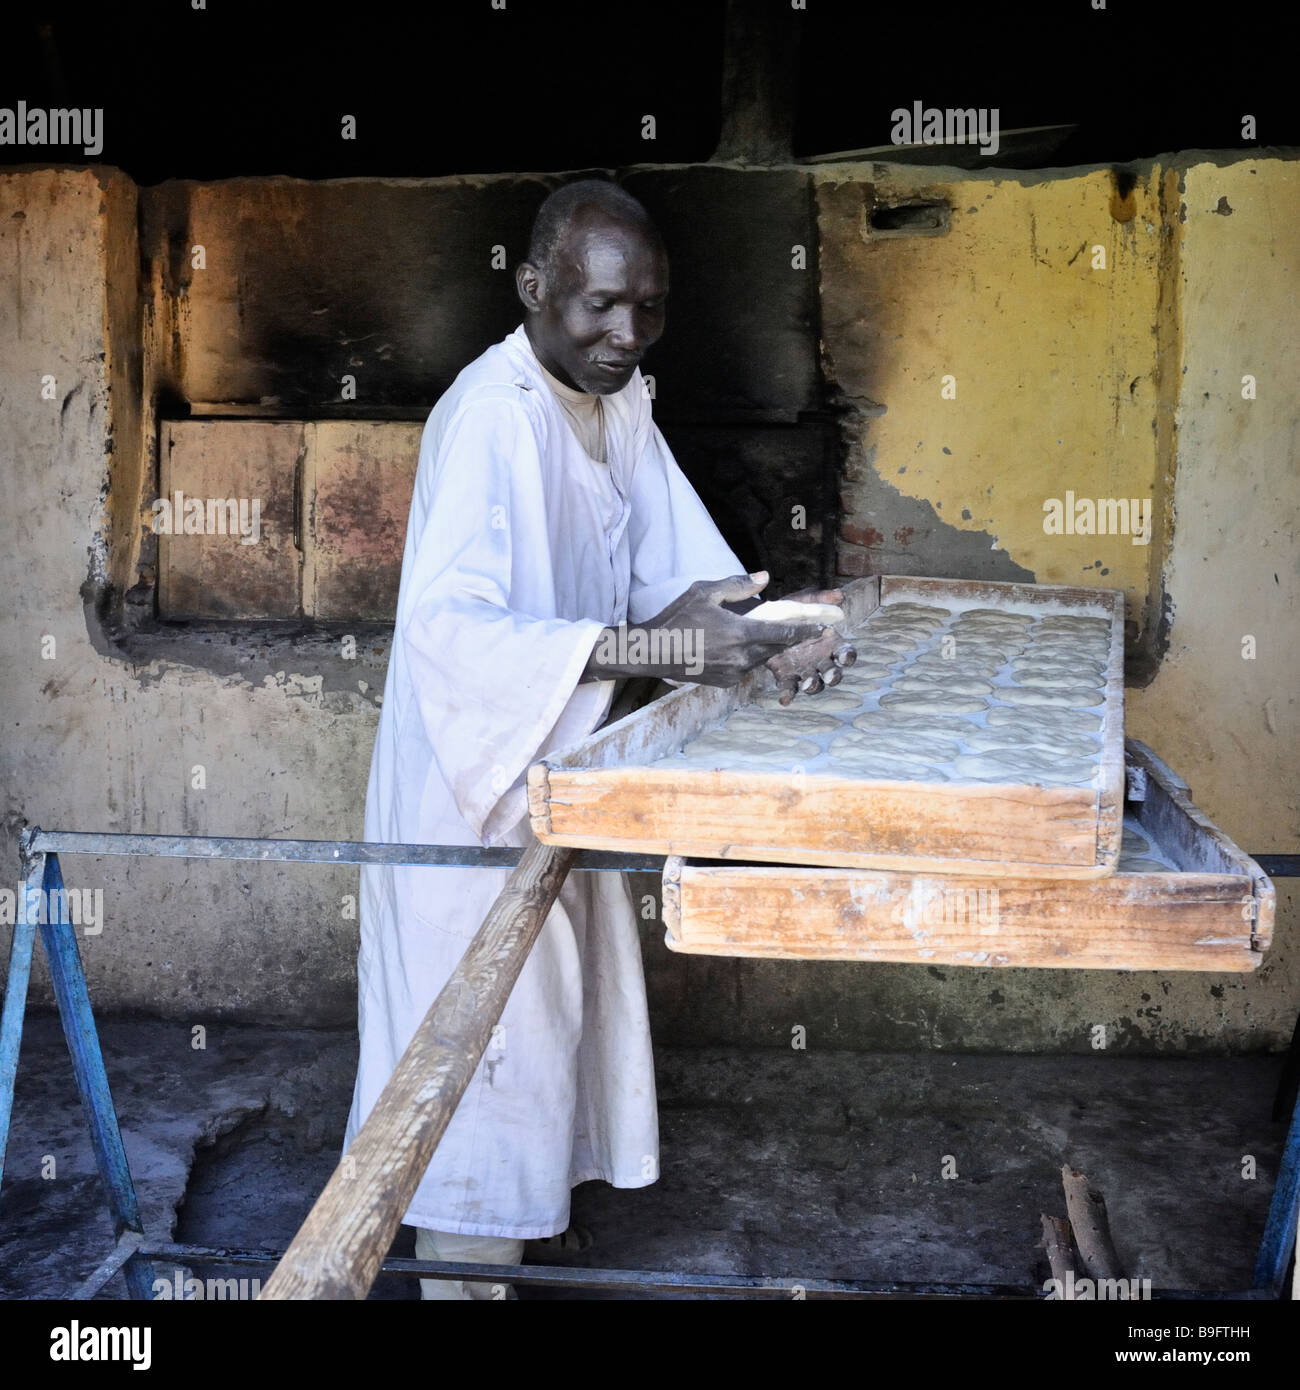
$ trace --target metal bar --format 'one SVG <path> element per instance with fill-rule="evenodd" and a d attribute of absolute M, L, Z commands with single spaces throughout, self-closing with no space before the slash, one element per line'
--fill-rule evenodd
<path fill-rule="evenodd" d="M 438 1277 L 476 1282 L 498 1282 L 543 1287 L 626 1289 L 645 1291 L 731 1293 L 789 1298 L 796 1287 L 815 1297 L 984 1298 L 1042 1300 L 1041 1289 L 1009 1285 L 910 1283 L 903 1281 L 817 1280 L 792 1277 L 698 1274 L 687 1272 L 621 1270 L 543 1265 L 497 1266 L 436 1262 L 390 1257 L 383 1262 L 380 1272 L 402 1277 Z M 278 1250 L 147 1242 L 138 1253 L 143 1257 L 176 1265 L 252 1267 L 277 1264 L 285 1252 Z M 1270 1295 L 1258 1289 L 1225 1291 L 1152 1289 L 1152 1300 L 1205 1301 L 1261 1301 Z"/>
<path fill-rule="evenodd" d="M 289 862 L 447 866 L 514 867 L 523 851 L 512 847 L 444 846 L 370 842 L 297 840 L 271 838 L 175 836 L 92 832 L 45 831 L 35 826 L 23 833 L 23 846 L 32 854 L 43 852 Z M 663 867 L 663 856 L 581 850 L 573 867 L 577 871 L 659 871 Z M 1257 853 L 1249 855 L 1269 877 L 1300 877 L 1300 854 Z"/>
<path fill-rule="evenodd" d="M 142 1232 L 129 1230 L 122 1234 L 113 1250 L 96 1269 L 71 1295 L 72 1300 L 89 1300 L 138 1252 L 143 1241 Z"/>
<path fill-rule="evenodd" d="M 0 1187 L 3 1182 L 3 1176 L 30 975 L 31 962 L 37 923 L 40 916 L 40 888 L 44 881 L 45 854 L 24 855 L 22 861 L 24 872 L 23 902 L 19 904 L 12 936 L 3 1010 L 0 1020 Z"/>
<path fill-rule="evenodd" d="M 1284 1279 L 1296 1240 L 1297 1218 L 1300 1213 L 1300 1098 L 1298 1098 L 1291 1120 L 1281 1159 L 1253 1277 L 1254 1287 L 1267 1291 L 1275 1297 L 1281 1297 Z"/>
<path fill-rule="evenodd" d="M 403 1277 L 432 1277 L 480 1282 L 496 1282 L 536 1286 L 674 1291 L 724 1292 L 789 1297 L 796 1286 L 813 1296 L 880 1294 L 906 1289 L 923 1296 L 949 1296 L 947 1290 L 962 1290 L 984 1297 L 1030 1299 L 1038 1296 L 1035 1290 L 1009 1285 L 961 1285 L 884 1283 L 790 1278 L 782 1280 L 766 1276 L 721 1275 L 537 1265 L 523 1266 L 451 1263 L 388 1257 L 379 1271 Z M 260 1265 L 278 1261 L 281 1252 L 152 1244 L 140 1251 L 157 1260 L 173 1260 L 178 1264 Z"/>
<path fill-rule="evenodd" d="M 931 1299 L 976 1298 L 992 1300 L 1046 1301 L 1041 1287 L 994 1284 L 812 1279 L 790 1276 L 718 1275 L 555 1266 L 494 1266 L 441 1263 L 393 1258 L 385 1262 L 382 1271 L 405 1277 L 433 1277 L 475 1282 L 496 1282 L 537 1286 L 691 1292 L 732 1292 L 749 1296 L 790 1298 L 798 1289 L 811 1298 L 880 1298 Z M 1260 1292 L 1247 1290 L 1226 1293 L 1152 1289 L 1152 1299 L 1213 1300 L 1224 1298 L 1257 1301 Z"/>
<path fill-rule="evenodd" d="M 1269 878 L 1278 877 L 1291 878 L 1300 877 L 1300 854 L 1255 853 L 1249 855 Z"/>
<path fill-rule="evenodd" d="M 447 846 L 363 842 L 119 834 L 104 832 L 45 831 L 34 827 L 23 833 L 23 843 L 33 852 L 121 855 L 276 862 L 319 862 L 352 865 L 382 865 L 515 867 L 524 851 L 513 847 Z M 663 869 L 664 857 L 595 851 L 579 851 L 573 868 L 586 871 L 659 872 Z"/>
<path fill-rule="evenodd" d="M 67 916 L 61 871 L 57 854 L 48 854 L 44 874 L 45 910 L 41 928 L 50 974 L 99 1171 L 105 1186 L 116 1240 L 127 1230 L 143 1233 L 143 1226 L 110 1091 L 75 934 Z M 147 1300 L 152 1294 L 153 1273 L 147 1262 L 133 1257 L 126 1260 L 126 1280 L 132 1297 Z"/>

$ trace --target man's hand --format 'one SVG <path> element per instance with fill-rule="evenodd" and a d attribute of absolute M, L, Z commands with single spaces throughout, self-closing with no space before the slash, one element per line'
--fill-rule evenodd
<path fill-rule="evenodd" d="M 833 628 L 825 628 L 817 638 L 790 648 L 769 659 L 766 664 L 776 680 L 780 703 L 787 706 L 799 692 L 814 694 L 840 683 L 842 671 L 856 661 L 856 650 L 852 643 Z M 829 601 L 819 599 L 803 601 Z"/>
<path fill-rule="evenodd" d="M 857 653 L 853 643 L 828 627 L 815 639 L 788 649 L 769 659 L 766 664 L 776 680 L 781 704 L 788 705 L 799 692 L 814 694 L 840 683 L 843 670 L 855 662 Z M 785 600 L 813 604 L 841 605 L 844 597 L 842 590 L 808 588 L 782 596 Z M 751 606 L 757 600 L 750 600 L 746 607 Z"/>
<path fill-rule="evenodd" d="M 746 620 L 723 606 L 755 596 L 767 582 L 767 575 L 763 573 L 714 581 L 698 581 L 647 623 L 606 629 L 598 639 L 584 671 L 584 679 L 608 679 L 621 675 L 654 676 L 715 686 L 733 686 L 755 666 L 788 648 L 818 638 L 823 630 L 818 624 L 766 623 Z"/>
<path fill-rule="evenodd" d="M 698 581 L 647 623 L 617 629 L 607 628 L 595 645 L 584 672 L 583 679 L 607 679 L 624 675 L 655 676 L 716 686 L 734 686 L 755 665 L 785 656 L 786 664 L 774 673 L 784 689 L 819 689 L 833 668 L 832 684 L 839 680 L 839 665 L 851 664 L 851 655 L 837 664 L 834 652 L 853 652 L 838 634 L 817 624 L 769 623 L 748 620 L 729 609 L 755 597 L 767 583 L 766 572 L 716 581 Z M 801 593 L 799 600 L 835 602 L 835 598 L 805 599 Z M 838 598 L 840 591 L 824 591 Z"/>

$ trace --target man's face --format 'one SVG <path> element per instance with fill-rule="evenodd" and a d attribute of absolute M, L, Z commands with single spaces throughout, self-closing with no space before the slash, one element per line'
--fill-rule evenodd
<path fill-rule="evenodd" d="M 604 395 L 626 387 L 646 350 L 661 336 L 665 324 L 668 271 L 666 255 L 652 232 L 593 213 L 574 221 L 557 253 L 554 274 L 547 278 L 528 265 L 521 267 L 518 281 L 520 296 L 530 313 L 529 337 L 544 367 L 561 381 L 581 391 Z"/>

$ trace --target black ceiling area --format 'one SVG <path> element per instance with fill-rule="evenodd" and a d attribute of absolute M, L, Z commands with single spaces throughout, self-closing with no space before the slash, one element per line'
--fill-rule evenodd
<path fill-rule="evenodd" d="M 9 7 L 0 24 L 0 107 L 102 108 L 105 144 L 94 161 L 117 165 L 141 183 L 251 175 L 418 177 L 531 170 L 565 170 L 708 160 L 718 146 L 728 11 L 726 0 L 658 0 L 618 5 L 578 0 L 447 0 L 432 5 L 359 8 L 221 0 L 147 0 L 128 6 L 53 4 Z M 996 108 L 1001 132 L 1052 128 L 1047 138 L 1004 138 L 1001 154 L 964 163 L 1027 167 L 1128 162 L 1175 150 L 1300 146 L 1300 112 L 1291 98 L 1289 21 L 1281 3 L 1234 13 L 1162 0 L 1045 0 L 893 6 L 811 0 L 797 13 L 785 0 L 741 0 L 729 13 L 791 26 L 790 148 L 795 160 L 890 146 L 894 108 Z M 0 164 L 86 161 L 85 153 L 0 144 Z M 1242 141 L 1242 119 L 1255 117 L 1256 139 Z M 356 139 L 340 136 L 346 115 L 356 118 Z M 655 140 L 642 138 L 646 115 L 655 117 Z"/>

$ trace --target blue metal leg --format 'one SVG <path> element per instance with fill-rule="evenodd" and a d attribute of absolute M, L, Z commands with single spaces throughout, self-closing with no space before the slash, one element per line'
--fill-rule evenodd
<path fill-rule="evenodd" d="M 1282 1154 L 1278 1174 L 1254 1273 L 1253 1284 L 1256 1289 L 1270 1289 L 1281 1297 L 1283 1283 L 1296 1239 L 1297 1218 L 1300 1213 L 1300 1099 L 1298 1097 Z"/>
<path fill-rule="evenodd" d="M 68 920 L 58 855 L 47 855 L 44 879 L 47 906 L 54 906 L 54 921 L 42 920 L 41 929 L 53 985 L 100 1174 L 106 1188 L 116 1240 L 127 1230 L 144 1231 L 108 1083 L 73 926 Z M 125 1265 L 125 1278 L 132 1298 L 151 1299 L 154 1271 L 148 1262 L 133 1256 Z"/>
<path fill-rule="evenodd" d="M 3 1010 L 0 1020 L 0 1183 L 2 1183 L 17 1069 L 28 990 L 38 911 L 29 911 L 29 904 L 33 906 L 41 900 L 33 894 L 43 884 L 46 856 L 42 853 L 27 861 L 24 885 L 24 900 L 18 907 L 12 938 Z"/>

